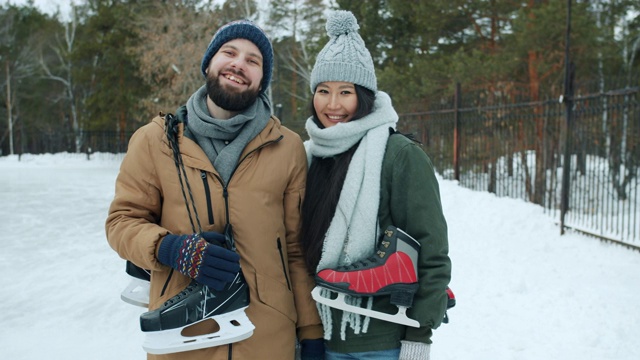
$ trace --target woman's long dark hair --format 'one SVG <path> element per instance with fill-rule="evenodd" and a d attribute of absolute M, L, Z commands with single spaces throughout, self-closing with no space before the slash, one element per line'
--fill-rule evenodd
<path fill-rule="evenodd" d="M 302 208 L 302 219 L 301 240 L 305 261 L 311 274 L 315 272 L 320 259 L 325 235 L 333 218 L 349 165 L 352 157 L 360 142 L 358 142 L 348 150 L 341 154 L 326 158 L 313 157 L 311 165 L 309 169 L 306 186 L 305 198 Z M 375 92 L 356 84 L 355 88 L 358 104 L 354 116 L 351 121 L 356 121 L 372 112 L 375 100 Z M 313 120 L 320 128 L 324 128 L 317 116 L 312 100 L 310 106 Z"/>

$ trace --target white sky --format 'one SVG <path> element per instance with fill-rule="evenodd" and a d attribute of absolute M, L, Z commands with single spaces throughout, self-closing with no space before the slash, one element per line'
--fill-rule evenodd
<path fill-rule="evenodd" d="M 44 12 L 48 14 L 53 15 L 59 8 L 61 15 L 65 18 L 68 14 L 72 4 L 77 2 L 70 0 L 34 0 L 34 5 L 39 8 Z M 20 5 L 27 4 L 28 0 L 0 0 L 0 3 L 5 4 L 9 4 Z"/>
<path fill-rule="evenodd" d="M 450 254 L 453 264 L 452 288 L 458 305 L 449 312 L 451 322 L 435 330 L 431 358 L 439 360 L 530 360 L 551 359 L 574 360 L 640 360 L 637 336 L 640 332 L 638 301 L 640 294 L 640 253 L 574 233 L 562 236 L 554 221 L 536 205 L 459 187 L 456 182 L 440 179 L 441 195 L 449 229 Z M 3 310 L 0 328 L 0 359 L 144 359 L 143 335 L 139 329 L 139 315 L 145 310 L 120 301 L 120 292 L 129 282 L 123 260 L 108 246 L 104 231 L 104 223 L 113 194 L 120 156 L 96 153 L 90 162 L 85 155 L 58 154 L 36 156 L 24 155 L 21 162 L 16 156 L 0 156 L 0 297 Z"/>
<path fill-rule="evenodd" d="M 68 8 L 74 1 L 72 0 L 33 0 L 35 6 L 40 8 L 48 12 L 50 11 L 53 12 L 57 6 Z M 4 4 L 23 5 L 27 4 L 30 0 L 0 0 L 0 4 Z"/>
<path fill-rule="evenodd" d="M 34 5 L 39 8 L 44 12 L 51 15 L 54 14 L 59 9 L 63 19 L 67 20 L 72 4 L 81 3 L 84 1 L 80 0 L 76 1 L 74 0 L 34 0 Z M 26 4 L 29 0 L 0 0 L 0 4 L 12 4 L 19 5 Z M 216 0 L 216 2 L 221 2 L 225 0 Z"/>

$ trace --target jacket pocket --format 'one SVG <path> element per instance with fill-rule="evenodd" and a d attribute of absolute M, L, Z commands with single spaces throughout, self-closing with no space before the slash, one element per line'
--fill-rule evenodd
<path fill-rule="evenodd" d="M 284 276 L 287 284 L 288 290 L 292 290 L 289 278 L 289 274 L 287 268 L 284 254 L 280 237 L 278 237 L 277 240 L 277 246 Z"/>
<path fill-rule="evenodd" d="M 281 313 L 295 323 L 297 321 L 297 317 L 293 295 L 293 294 L 287 287 L 287 286 L 275 280 L 256 273 L 257 292 L 259 300 L 266 305 Z"/>

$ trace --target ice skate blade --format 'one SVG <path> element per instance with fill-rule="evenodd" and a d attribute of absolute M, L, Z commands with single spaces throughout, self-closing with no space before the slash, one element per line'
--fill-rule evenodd
<path fill-rule="evenodd" d="M 240 341 L 248 338 L 253 334 L 254 326 L 244 312 L 245 307 L 232 312 L 210 317 L 218 323 L 220 330 L 214 333 L 206 334 L 195 336 L 184 336 L 181 334 L 183 329 L 210 318 L 205 318 L 193 324 L 181 328 L 152 332 L 146 332 L 143 348 L 148 354 L 164 354 L 188 351 L 217 346 Z"/>
<path fill-rule="evenodd" d="M 149 299 L 149 281 L 144 281 L 133 277 L 128 286 L 121 292 L 121 299 L 125 302 L 134 305 L 146 308 L 148 307 Z"/>
<path fill-rule="evenodd" d="M 398 306 L 398 312 L 395 314 L 389 314 L 352 305 L 347 304 L 345 300 L 345 294 L 337 291 L 330 290 L 339 296 L 335 299 L 331 299 L 321 295 L 321 287 L 317 286 L 312 291 L 312 298 L 318 302 L 334 308 L 386 321 L 413 327 L 420 327 L 419 322 L 408 317 L 406 313 L 407 308 L 402 306 Z"/>

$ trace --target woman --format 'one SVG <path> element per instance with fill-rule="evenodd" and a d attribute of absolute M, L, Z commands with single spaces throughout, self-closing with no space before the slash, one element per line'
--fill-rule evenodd
<path fill-rule="evenodd" d="M 444 318 L 447 301 L 446 289 L 450 279 L 451 265 L 448 255 L 447 228 L 440 201 L 439 188 L 433 167 L 427 155 L 411 139 L 395 132 L 398 117 L 387 94 L 378 90 L 372 58 L 359 34 L 357 21 L 350 11 L 335 11 L 329 16 L 326 27 L 330 40 L 319 54 L 311 75 L 311 89 L 313 93 L 312 115 L 305 124 L 310 138 L 305 144 L 310 165 L 303 208 L 302 238 L 306 262 L 319 284 L 337 289 L 344 285 L 323 275 L 328 272 L 341 275 L 355 271 L 365 275 L 388 265 L 389 254 L 381 261 L 371 257 L 378 249 L 380 236 L 388 229 L 400 229 L 407 242 L 415 241 L 416 259 L 410 258 L 418 273 L 401 289 L 413 298 L 407 302 L 394 300 L 394 285 L 368 293 L 375 296 L 347 296 L 346 303 L 366 309 L 391 314 L 398 312 L 397 304 L 411 305 L 407 313 L 412 324 L 384 320 L 318 304 L 323 320 L 326 345 L 326 359 L 429 359 L 432 330 L 438 327 Z M 393 237 L 393 245 L 400 247 L 398 238 Z"/>

